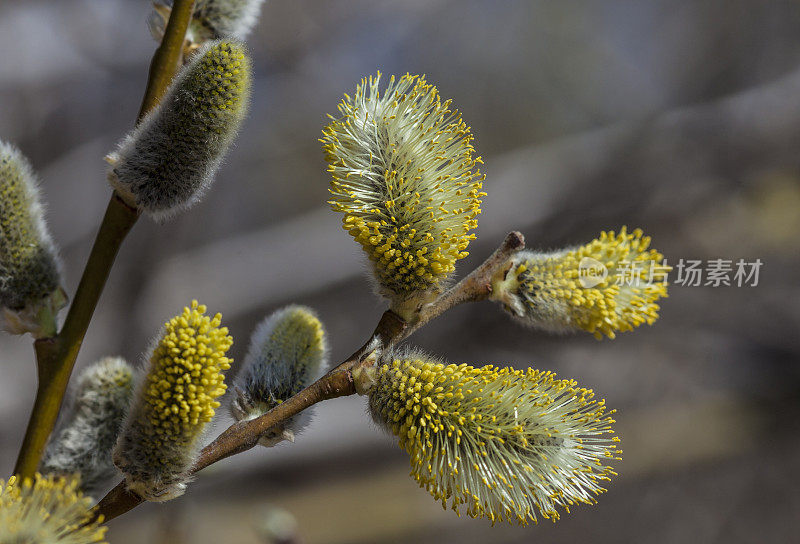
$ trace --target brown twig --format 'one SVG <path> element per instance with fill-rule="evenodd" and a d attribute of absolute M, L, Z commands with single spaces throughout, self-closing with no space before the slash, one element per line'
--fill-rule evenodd
<path fill-rule="evenodd" d="M 525 247 L 524 235 L 517 231 L 513 231 L 507 234 L 502 244 L 479 266 L 455 285 L 440 296 L 435 301 L 424 306 L 417 312 L 416 317 L 409 325 L 406 336 L 410 335 L 419 328 L 451 308 L 466 302 L 475 302 L 487 299 L 492 291 L 491 282 L 494 275 L 508 260 L 511 256 Z"/>
<path fill-rule="evenodd" d="M 235 423 L 203 449 L 191 472 L 195 473 L 210 465 L 230 456 L 250 449 L 256 445 L 260 436 L 270 429 L 320 401 L 356 393 L 351 370 L 357 365 L 363 364 L 366 356 L 376 349 L 384 350 L 398 343 L 428 322 L 460 303 L 484 300 L 491 292 L 491 278 L 506 262 L 510 256 L 524 247 L 524 237 L 517 231 L 508 234 L 499 248 L 476 269 L 432 303 L 421 308 L 412 323 L 408 323 L 391 311 L 385 312 L 368 341 L 348 358 L 316 382 L 262 416 L 252 420 Z M 127 490 L 123 480 L 97 504 L 95 514 L 109 520 L 130 511 L 144 500 L 140 496 Z"/>
<path fill-rule="evenodd" d="M 22 478 L 33 477 L 56 421 L 77 355 L 116 256 L 124 239 L 139 217 L 139 212 L 128 205 L 114 193 L 111 198 L 62 329 L 56 337 L 37 340 L 34 345 L 37 360 L 38 384 L 35 401 L 14 470 Z M 162 42 L 153 57 L 147 88 L 138 120 L 156 104 L 167 88 L 179 65 L 183 42 L 194 5 L 194 0 L 175 0 Z"/>

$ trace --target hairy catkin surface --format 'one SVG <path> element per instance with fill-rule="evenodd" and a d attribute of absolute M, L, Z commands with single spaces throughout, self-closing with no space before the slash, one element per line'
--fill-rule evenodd
<path fill-rule="evenodd" d="M 120 145 L 118 150 L 109 157 L 110 163 L 109 182 L 131 203 L 158 220 L 167 218 L 189 207 L 198 201 L 210 185 L 246 114 L 251 82 L 251 66 L 243 45 L 236 41 L 218 40 L 207 44 L 179 74 L 160 103 Z"/>
<path fill-rule="evenodd" d="M 89 493 L 117 472 L 110 455 L 121 429 L 132 393 L 133 381 L 133 369 L 120 357 L 107 357 L 88 367 L 80 376 L 70 418 L 48 445 L 39 472 L 64 476 L 79 473 L 82 489 Z"/>
<path fill-rule="evenodd" d="M 59 265 L 54 247 L 45 224 L 35 176 L 29 163 L 15 147 L 0 141 L 0 307 L 18 311 L 42 299 L 57 289 L 60 283 Z"/>
<path fill-rule="evenodd" d="M 234 382 L 236 396 L 230 406 L 236 420 L 250 419 L 260 416 L 291 397 L 313 382 L 327 363 L 327 344 L 322 323 L 310 308 L 293 305 L 277 311 L 261 322 L 252 334 L 250 346 L 241 371 Z M 311 420 L 312 409 L 308 409 L 282 423 L 281 428 L 262 436 L 260 444 L 271 447 L 285 439 L 292 439 L 304 429 Z"/>
<path fill-rule="evenodd" d="M 113 461 L 124 475 L 128 488 L 150 501 L 165 501 L 181 495 L 190 479 L 189 471 L 196 458 L 206 426 L 215 415 L 215 409 L 221 404 L 216 400 L 225 392 L 224 373 L 230 366 L 230 360 L 225 354 L 233 343 L 227 328 L 221 326 L 221 315 L 205 316 L 206 307 L 194 301 L 183 312 L 166 323 L 149 359 L 147 372 L 139 383 L 122 432 L 113 451 Z"/>

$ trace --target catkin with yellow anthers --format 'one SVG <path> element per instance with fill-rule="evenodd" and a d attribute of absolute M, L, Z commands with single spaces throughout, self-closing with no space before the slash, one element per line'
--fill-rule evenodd
<path fill-rule="evenodd" d="M 195 0 L 192 17 L 187 32 L 187 39 L 194 43 L 202 43 L 208 40 L 229 37 L 241 40 L 246 39 L 258 20 L 263 0 Z M 155 4 L 155 8 L 148 20 L 148 25 L 154 38 L 161 40 L 171 12 L 172 0 L 158 0 Z"/>
<path fill-rule="evenodd" d="M 324 327 L 312 309 L 303 306 L 291 305 L 275 312 L 260 323 L 252 334 L 250 346 L 241 370 L 234 383 L 235 396 L 231 404 L 231 410 L 237 421 L 253 419 L 262 415 L 308 386 L 316 379 L 327 364 L 327 344 Z M 292 441 L 307 426 L 311 419 L 311 407 L 262 435 L 258 443 L 270 447 L 286 440 Z"/>
<path fill-rule="evenodd" d="M 179 73 L 160 102 L 120 144 L 118 150 L 107 157 L 110 164 L 108 179 L 116 191 L 132 206 L 137 207 L 157 220 L 165 219 L 195 204 L 209 187 L 246 114 L 251 82 L 251 66 L 244 47 L 240 42 L 221 40 L 207 43 Z"/>
<path fill-rule="evenodd" d="M 663 264 L 663 256 L 654 249 L 649 249 L 650 240 L 639 228 L 630 233 L 623 226 L 619 233 L 602 232 L 600 237 L 583 246 L 549 253 L 526 251 L 518 252 L 493 280 L 491 299 L 501 302 L 509 312 L 525 324 L 553 331 L 584 330 L 593 333 L 599 340 L 605 335 L 613 339 L 616 332 L 630 331 L 643 323 L 652 324 L 658 317 L 659 306 L 656 301 L 667 296 L 667 273 L 671 268 Z"/>
<path fill-rule="evenodd" d="M 233 343 L 226 327 L 221 327 L 221 315 L 205 316 L 206 307 L 193 301 L 190 307 L 166 323 L 149 359 L 149 367 L 136 389 L 132 406 L 113 452 L 113 461 L 124 475 L 127 487 L 147 500 L 154 501 L 165 501 L 182 495 L 190 478 L 189 471 L 198 454 L 206 425 L 213 417 L 220 404 L 217 400 L 226 390 L 223 371 L 229 369 L 231 360 L 225 354 Z"/>
<path fill-rule="evenodd" d="M 380 291 L 391 301 L 392 309 L 405 316 L 419 304 L 436 296 L 455 268 L 456 261 L 466 256 L 468 243 L 476 236 L 469 232 L 477 227 L 484 177 L 476 166 L 483 161 L 474 154 L 471 131 L 457 111 L 450 109 L 451 100 L 441 101 L 438 91 L 422 77 L 407 74 L 397 79 L 392 76 L 382 97 L 379 90 L 380 72 L 357 85 L 354 97 L 347 95 L 338 107 L 340 114 L 323 131 L 322 141 L 331 176 L 332 209 L 344 213 L 343 226 L 364 249 L 372 263 Z"/>
<path fill-rule="evenodd" d="M 37 473 L 32 479 L 28 478 L 22 481 L 16 476 L 12 476 L 7 483 L 0 480 L 0 543 L 49 544 L 87 544 L 104 543 L 106 527 L 101 526 L 102 518 L 94 519 L 90 510 L 92 503 L 88 497 L 84 497 L 79 488 L 78 478 L 60 478 L 52 476 L 45 477 Z"/>
<path fill-rule="evenodd" d="M 90 366 L 81 373 L 69 418 L 58 433 L 51 438 L 40 466 L 40 473 L 64 476 L 79 473 L 82 489 L 86 492 L 93 492 L 117 472 L 110 457 L 124 420 L 130 400 L 133 386 L 133 370 L 121 357 L 107 357 Z"/>
<path fill-rule="evenodd" d="M 477 368 L 466 365 L 444 364 L 418 353 L 408 352 L 377 366 L 370 376 L 369 407 L 374 419 L 398 437 L 400 446 L 409 452 L 413 478 L 446 508 L 448 504 L 458 513 L 463 503 L 469 516 L 522 524 L 537 520 L 537 509 L 544 518 L 556 520 L 560 515 L 556 507 L 568 508 L 578 503 L 594 504 L 594 496 L 604 491 L 600 484 L 616 473 L 605 462 L 621 457 L 611 428 L 613 411 L 607 411 L 604 402 L 595 400 L 593 391 L 578 387 L 575 381 L 556 379 L 554 373 L 529 369 L 525 371 L 489 366 Z"/>
<path fill-rule="evenodd" d="M 44 220 L 44 211 L 40 201 L 36 178 L 28 161 L 14 146 L 0 141 L 0 329 L 16 334 L 30 332 L 37 337 L 55 333 L 55 316 L 66 303 L 66 298 L 61 288 L 60 263 Z"/>

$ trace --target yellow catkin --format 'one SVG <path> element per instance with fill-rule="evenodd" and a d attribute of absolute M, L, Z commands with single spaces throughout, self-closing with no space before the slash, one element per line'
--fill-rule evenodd
<path fill-rule="evenodd" d="M 101 525 L 103 516 L 93 521 L 90 509 L 92 505 L 91 499 L 83 496 L 79 489 L 79 482 L 77 478 L 57 478 L 53 476 L 45 477 L 37 473 L 34 477 L 20 481 L 18 477 L 12 476 L 6 484 L 0 479 L 0 543 L 52 544 L 84 544 L 103 543 L 106 528 Z"/>
<path fill-rule="evenodd" d="M 477 368 L 463 364 L 444 364 L 415 353 L 410 353 L 377 367 L 369 399 L 372 416 L 398 437 L 400 446 L 409 452 L 413 478 L 446 508 L 448 504 L 457 512 L 463 503 L 469 516 L 522 524 L 537 520 L 536 511 L 555 521 L 559 516 L 556 505 L 568 510 L 575 503 L 595 503 L 594 495 L 605 491 L 599 484 L 616 473 L 603 463 L 621 456 L 611 426 L 614 422 L 603 401 L 595 401 L 593 391 L 578 387 L 576 381 L 556 379 L 555 373 L 488 366 Z"/>
<path fill-rule="evenodd" d="M 379 90 L 380 73 L 374 77 L 364 78 L 356 88 L 354 99 L 347 94 L 339 106 L 340 117 L 334 118 L 323 131 L 324 152 L 332 175 L 330 203 L 334 210 L 344 213 L 343 226 L 363 248 L 371 261 L 382 292 L 398 307 L 410 299 L 416 302 L 438 292 L 442 284 L 455 269 L 456 261 L 466 256 L 468 243 L 473 239 L 481 204 L 483 176 L 477 167 L 482 158 L 473 155 L 472 134 L 458 112 L 450 109 L 450 100 L 442 102 L 436 88 L 419 76 L 407 74 L 397 79 L 392 76 L 382 97 Z"/>
<path fill-rule="evenodd" d="M 149 500 L 167 500 L 182 494 L 188 477 L 186 473 L 191 466 L 198 451 L 205 426 L 213 417 L 220 404 L 217 400 L 226 390 L 223 371 L 229 369 L 231 361 L 225 354 L 232 344 L 227 327 L 221 327 L 221 315 L 205 316 L 206 307 L 193 301 L 191 306 L 165 324 L 163 332 L 152 353 L 147 374 L 139 387 L 123 433 L 117 443 L 114 453 L 114 462 L 125 475 L 128 487 Z"/>
<path fill-rule="evenodd" d="M 581 329 L 592 333 L 599 339 L 604 335 L 614 339 L 616 332 L 630 331 L 643 323 L 652 324 L 658 317 L 658 299 L 667 296 L 667 274 L 671 268 L 663 264 L 663 257 L 658 251 L 649 248 L 650 238 L 637 228 L 629 234 L 623 226 L 619 233 L 604 232 L 596 239 L 581 247 L 549 253 L 521 252 L 512 257 L 508 270 L 494 279 L 491 298 L 504 303 L 507 310 L 527 324 L 551 330 Z"/>

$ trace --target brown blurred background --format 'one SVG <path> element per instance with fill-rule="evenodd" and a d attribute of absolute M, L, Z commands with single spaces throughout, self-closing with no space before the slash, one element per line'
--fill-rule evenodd
<path fill-rule="evenodd" d="M 791 542 L 800 531 L 800 368 L 800 286 L 800 3 L 795 0 L 634 0 L 488 1 L 420 0 L 268 1 L 250 43 L 257 75 L 251 115 L 213 188 L 202 203 L 164 226 L 141 220 L 122 249 L 80 355 L 78 367 L 111 353 L 136 361 L 162 323 L 195 297 L 222 313 L 235 339 L 233 358 L 242 358 L 251 329 L 262 316 L 291 301 L 314 306 L 327 324 L 334 360 L 342 360 L 365 340 L 385 306 L 370 294 L 361 254 L 326 203 L 328 178 L 317 137 L 339 100 L 364 74 L 423 73 L 463 112 L 486 164 L 485 202 L 477 239 L 459 270 L 469 270 L 485 257 L 511 228 L 523 231 L 530 247 L 550 248 L 588 241 L 604 229 L 641 226 L 672 264 L 682 259 L 763 260 L 758 287 L 672 287 L 658 323 L 601 343 L 587 335 L 557 337 L 516 327 L 490 302 L 457 308 L 413 337 L 413 343 L 457 362 L 508 364 L 550 369 L 594 389 L 616 409 L 625 454 L 617 477 L 595 507 L 579 506 L 557 522 L 527 528 L 497 527 L 446 512 L 408 477 L 408 458 L 366 417 L 363 399 L 346 397 L 318 406 L 316 421 L 296 444 L 249 451 L 203 472 L 184 498 L 164 505 L 147 504 L 109 524 L 111 542 L 268 543 L 262 528 L 294 520 L 303 543 L 488 542 Z M 1 0 L 0 16 L 0 138 L 17 143 L 40 171 L 53 235 L 62 249 L 69 293 L 73 293 L 109 195 L 102 158 L 133 124 L 154 45 L 144 23 L 150 8 L 145 0 Z M 33 398 L 35 373 L 29 338 L 1 336 L 0 352 L 0 475 L 10 474 Z"/>

